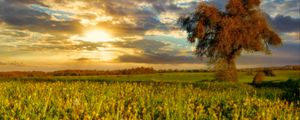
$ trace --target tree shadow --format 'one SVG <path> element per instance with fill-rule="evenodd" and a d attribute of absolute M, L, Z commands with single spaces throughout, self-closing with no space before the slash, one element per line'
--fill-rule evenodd
<path fill-rule="evenodd" d="M 286 81 L 278 81 L 280 80 L 272 81 L 265 81 L 259 84 L 252 84 L 252 83 L 250 84 L 256 88 L 275 88 L 283 90 L 283 94 L 279 95 L 280 99 L 289 101 L 290 102 L 295 102 L 300 101 L 300 79 L 297 80 L 289 79 Z"/>

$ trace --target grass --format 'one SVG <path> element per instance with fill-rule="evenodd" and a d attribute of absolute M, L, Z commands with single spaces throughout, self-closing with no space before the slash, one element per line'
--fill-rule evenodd
<path fill-rule="evenodd" d="M 16 80 L 1 80 L 0 85 L 0 119 L 147 119 L 167 119 L 171 120 L 178 119 L 266 119 L 286 119 L 295 120 L 300 118 L 300 76 L 299 71 L 276 71 L 276 77 L 267 77 L 265 82 L 258 86 L 253 86 L 249 84 L 252 80 L 253 76 L 249 76 L 244 72 L 239 73 L 241 83 L 232 83 L 210 82 L 213 78 L 213 73 L 169 73 L 144 75 L 116 76 L 94 76 L 72 77 L 34 78 L 20 78 Z"/>

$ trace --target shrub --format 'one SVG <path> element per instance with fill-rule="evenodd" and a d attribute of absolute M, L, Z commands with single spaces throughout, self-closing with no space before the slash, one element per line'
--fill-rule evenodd
<path fill-rule="evenodd" d="M 264 69 L 264 71 L 263 71 L 266 76 L 275 76 L 275 75 L 272 69 Z"/>
<path fill-rule="evenodd" d="M 261 84 L 264 79 L 265 75 L 265 73 L 263 72 L 258 72 L 255 76 L 253 80 L 253 84 L 256 85 Z"/>

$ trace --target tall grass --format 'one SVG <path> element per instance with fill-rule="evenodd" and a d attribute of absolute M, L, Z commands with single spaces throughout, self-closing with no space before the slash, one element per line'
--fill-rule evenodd
<path fill-rule="evenodd" d="M 236 84 L 208 82 L 184 83 L 141 82 L 97 82 L 85 81 L 63 82 L 59 81 L 55 82 L 16 81 L 4 81 L 0 83 L 0 119 L 92 119 L 167 119 L 171 120 L 178 119 L 266 119 L 299 119 L 300 113 L 299 100 L 295 99 L 291 101 L 283 97 L 290 97 L 285 95 L 287 91 L 279 87 L 273 87 L 261 86 L 257 88 L 247 84 Z"/>

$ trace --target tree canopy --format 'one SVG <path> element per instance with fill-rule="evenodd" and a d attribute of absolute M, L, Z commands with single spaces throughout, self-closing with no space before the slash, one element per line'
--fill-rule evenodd
<path fill-rule="evenodd" d="M 221 66 L 223 66 L 222 70 L 227 72 L 233 70 L 231 73 L 225 73 L 228 74 L 232 74 L 233 77 L 226 77 L 223 79 L 233 79 L 231 81 L 236 81 L 235 60 L 239 55 L 240 57 L 242 51 L 257 52 L 261 52 L 270 53 L 269 45 L 280 45 L 282 42 L 280 38 L 272 29 L 268 23 L 266 19 L 264 14 L 259 7 L 261 2 L 260 0 L 229 0 L 227 5 L 225 11 L 218 10 L 215 6 L 202 2 L 198 7 L 194 13 L 190 15 L 180 17 L 179 22 L 181 26 L 188 34 L 188 41 L 192 43 L 197 43 L 195 51 L 196 55 L 203 57 L 208 57 L 211 63 L 221 63 Z"/>

